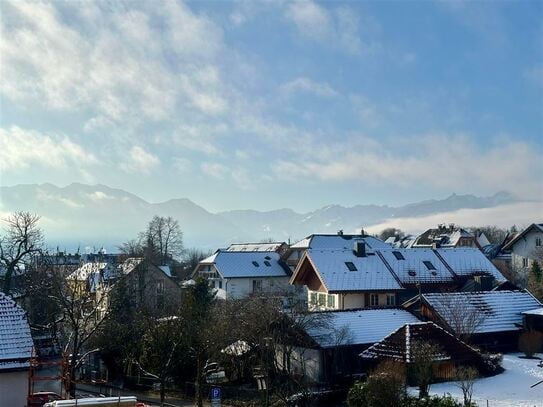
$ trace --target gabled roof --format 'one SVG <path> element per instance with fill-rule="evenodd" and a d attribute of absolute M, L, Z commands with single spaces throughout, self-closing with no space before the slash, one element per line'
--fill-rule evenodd
<path fill-rule="evenodd" d="M 313 234 L 291 245 L 290 248 L 295 249 L 334 249 L 338 250 L 347 249 L 352 249 L 356 241 L 364 241 L 370 249 L 374 249 L 390 247 L 389 245 L 379 239 L 371 236 L 363 235 L 331 234 Z"/>
<path fill-rule="evenodd" d="M 372 344 L 379 341 L 400 327 L 408 323 L 412 323 L 420 321 L 413 314 L 401 309 L 364 309 L 362 310 L 347 310 L 343 311 L 323 312 L 330 317 L 322 326 L 309 328 L 306 333 L 322 348 L 329 348 L 339 346 Z"/>
<path fill-rule="evenodd" d="M 532 230 L 538 231 L 542 233 L 543 233 L 543 223 L 533 223 L 506 243 L 503 247 L 503 250 L 507 250 L 509 249 L 517 243 L 524 235 Z"/>
<path fill-rule="evenodd" d="M 198 265 L 214 265 L 220 275 L 224 278 L 239 278 L 252 277 L 256 278 L 269 277 L 288 277 L 290 273 L 288 268 L 280 259 L 280 255 L 276 252 L 236 252 L 224 250 L 218 250 L 215 254 L 201 261 Z"/>
<path fill-rule="evenodd" d="M 444 260 L 457 276 L 468 276 L 484 274 L 491 275 L 498 281 L 506 281 L 505 277 L 498 270 L 479 249 L 471 247 L 473 248 L 451 248 L 437 249 L 436 252 Z"/>
<path fill-rule="evenodd" d="M 244 252 L 242 251 L 259 252 L 278 252 L 286 246 L 286 242 L 272 242 L 264 243 L 241 243 L 231 244 L 225 251 L 239 251 Z"/>
<path fill-rule="evenodd" d="M 481 323 L 476 328 L 474 333 L 485 333 L 509 331 L 514 331 L 522 328 L 522 313 L 543 306 L 540 302 L 527 291 L 505 291 L 465 292 L 443 293 L 430 293 L 422 295 L 423 301 L 435 311 L 442 320 L 450 326 L 454 318 L 459 316 L 452 315 L 459 309 L 457 304 L 461 304 L 467 316 L 474 312 L 481 313 L 485 316 Z"/>
<path fill-rule="evenodd" d="M 308 249 L 298 267 L 299 269 L 306 258 L 312 264 L 328 292 L 379 290 L 401 290 L 402 288 L 399 282 L 379 256 L 373 253 L 363 257 L 357 257 L 351 249 L 333 250 L 324 250 Z M 346 263 L 351 263 L 356 270 L 351 271 Z"/>
<path fill-rule="evenodd" d="M 11 298 L 0 292 L 0 370 L 23 368 L 29 367 L 29 361 L 32 355 L 33 344 L 31 336 L 30 329 L 24 310 L 17 305 Z"/>
<path fill-rule="evenodd" d="M 365 359 L 375 359 L 380 360 L 385 359 L 398 361 L 406 363 L 413 362 L 412 345 L 415 341 L 430 341 L 439 346 L 439 352 L 433 355 L 433 360 L 437 361 L 450 360 L 475 362 L 482 357 L 477 351 L 451 334 L 435 324 L 431 322 L 418 322 L 406 324 L 398 329 L 379 342 L 373 345 L 359 355 Z"/>
<path fill-rule="evenodd" d="M 92 274 L 102 272 L 112 268 L 111 264 L 104 262 L 87 262 L 78 268 L 73 272 L 65 278 L 71 280 L 84 281 L 88 281 L 92 276 Z"/>
<path fill-rule="evenodd" d="M 464 248 L 434 249 L 422 248 L 396 249 L 389 246 L 385 248 L 366 251 L 366 256 L 360 257 L 355 255 L 353 250 L 349 249 L 334 250 L 328 249 L 308 249 L 302 258 L 294 272 L 291 283 L 299 283 L 304 269 L 308 262 L 314 270 L 328 292 L 368 291 L 375 290 L 398 290 L 417 284 L 430 284 L 457 283 L 459 277 L 464 278 L 476 275 L 491 275 L 498 281 L 506 281 L 504 277 L 484 255 L 481 251 L 475 248 Z"/>
<path fill-rule="evenodd" d="M 440 243 L 441 247 L 455 247 L 461 238 L 476 238 L 473 234 L 467 230 L 457 227 L 454 225 L 441 225 L 436 228 L 429 229 L 424 232 L 415 239 L 413 246 L 432 246 L 433 243 Z"/>

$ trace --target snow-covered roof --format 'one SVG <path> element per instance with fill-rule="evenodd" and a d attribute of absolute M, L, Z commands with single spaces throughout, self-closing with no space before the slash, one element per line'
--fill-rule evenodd
<path fill-rule="evenodd" d="M 440 225 L 436 228 L 432 228 L 427 230 L 416 238 L 413 244 L 414 247 L 427 246 L 431 246 L 435 243 L 439 243 L 443 247 L 455 247 L 461 238 L 471 238 L 475 239 L 475 236 L 470 232 L 462 228 L 457 227 L 452 224 L 450 225 Z"/>
<path fill-rule="evenodd" d="M 356 241 L 364 241 L 370 249 L 386 248 L 390 246 L 381 240 L 371 236 L 362 235 L 330 234 L 313 234 L 291 245 L 290 247 L 296 249 L 352 249 Z"/>
<path fill-rule="evenodd" d="M 270 242 L 266 243 L 241 243 L 231 244 L 225 251 L 241 251 L 262 252 L 276 252 L 281 250 L 286 244 L 285 242 Z"/>
<path fill-rule="evenodd" d="M 166 265 L 162 265 L 157 267 L 169 277 L 172 277 L 171 270 L 170 266 Z"/>
<path fill-rule="evenodd" d="M 119 265 L 120 271 L 121 269 L 122 274 L 128 274 L 134 270 L 137 266 L 143 262 L 143 258 L 137 258 L 133 257 L 135 258 L 129 258 Z"/>
<path fill-rule="evenodd" d="M 71 280 L 84 281 L 88 281 L 89 277 L 93 274 L 102 271 L 112 267 L 108 263 L 102 262 L 89 262 L 84 264 L 78 268 L 73 272 L 66 277 L 67 279 Z"/>
<path fill-rule="evenodd" d="M 25 368 L 29 367 L 29 361 L 32 355 L 33 344 L 31 336 L 30 329 L 24 310 L 17 305 L 10 297 L 0 292 L 0 370 L 20 368 Z"/>
<path fill-rule="evenodd" d="M 366 309 L 362 310 L 353 310 L 326 312 L 329 317 L 322 326 L 309 328 L 307 332 L 321 348 L 326 348 L 345 345 L 353 345 L 372 344 L 380 341 L 388 335 L 407 323 L 414 323 L 419 321 L 413 314 L 401 309 Z"/>
<path fill-rule="evenodd" d="M 439 347 L 432 356 L 433 361 L 453 360 L 456 362 L 461 362 L 469 360 L 472 363 L 481 358 L 480 354 L 474 349 L 437 325 L 432 322 L 418 322 L 407 324 L 401 327 L 382 340 L 370 347 L 360 354 L 361 357 L 367 359 L 389 359 L 408 363 L 413 362 L 413 350 L 412 344 L 417 341 L 426 341 L 430 340 Z"/>
<path fill-rule="evenodd" d="M 281 262 L 280 255 L 276 252 L 235 252 L 223 250 L 218 250 L 215 254 L 200 262 L 200 265 L 213 264 L 223 278 L 266 277 L 286 277 L 289 275 L 287 271 L 288 267 Z"/>
<path fill-rule="evenodd" d="M 543 316 L 543 307 L 539 307 L 534 309 L 522 312 L 522 314 L 527 315 L 532 315 Z"/>
<path fill-rule="evenodd" d="M 446 248 L 435 250 L 458 276 L 468 276 L 480 274 L 489 274 L 499 281 L 505 281 L 506 279 L 479 249 L 475 248 Z"/>
<path fill-rule="evenodd" d="M 416 249 L 395 249 L 379 250 L 394 272 L 403 284 L 430 283 L 451 282 L 453 275 L 432 249 L 418 248 Z"/>
<path fill-rule="evenodd" d="M 320 277 L 328 292 L 349 291 L 380 290 L 401 290 L 402 288 L 398 281 L 378 255 L 374 253 L 361 257 L 356 256 L 352 249 L 332 250 L 322 250 L 310 249 L 305 253 L 316 269 Z M 348 269 L 350 265 L 353 270 Z"/>
<path fill-rule="evenodd" d="M 467 292 L 433 293 L 423 294 L 423 299 L 430 307 L 434 309 L 447 324 L 452 325 L 454 318 L 459 318 L 456 314 L 460 308 L 464 311 L 467 316 L 481 313 L 484 317 L 475 329 L 474 333 L 486 333 L 519 330 L 522 326 L 522 313 L 542 306 L 542 304 L 529 293 L 525 291 L 504 291 Z"/>

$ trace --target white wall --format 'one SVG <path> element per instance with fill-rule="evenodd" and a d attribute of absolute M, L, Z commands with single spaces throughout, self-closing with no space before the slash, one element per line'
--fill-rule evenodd
<path fill-rule="evenodd" d="M 362 308 L 365 306 L 364 295 L 363 293 L 359 294 L 347 294 L 344 296 L 343 305 L 343 309 L 349 309 Z"/>
<path fill-rule="evenodd" d="M 28 371 L 16 371 L 10 372 L 0 373 L 0 407 L 25 407 L 27 403 L 28 387 Z"/>
<path fill-rule="evenodd" d="M 262 278 L 234 278 L 223 281 L 223 292 L 225 289 L 225 296 L 232 299 L 237 298 L 243 298 L 253 294 L 253 280 L 262 280 L 262 292 L 284 292 L 287 290 L 292 289 L 288 283 L 289 279 L 288 277 L 264 277 Z M 219 294 L 221 290 L 219 290 Z"/>
<path fill-rule="evenodd" d="M 535 230 L 531 230 L 518 240 L 512 247 L 512 263 L 513 269 L 523 269 L 523 258 L 529 259 L 528 262 L 528 268 L 531 267 L 534 256 L 534 252 L 536 249 L 536 238 L 539 237 L 543 242 L 543 233 Z M 543 251 L 543 246 L 539 249 Z"/>

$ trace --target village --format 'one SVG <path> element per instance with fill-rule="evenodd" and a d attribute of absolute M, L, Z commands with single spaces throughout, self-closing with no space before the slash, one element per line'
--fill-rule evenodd
<path fill-rule="evenodd" d="M 313 234 L 299 241 L 280 242 L 272 241 L 232 243 L 213 252 L 183 249 L 181 226 L 175 219 L 155 216 L 138 237 L 119 246 L 119 253 L 67 253 L 47 248 L 38 215 L 18 211 L 5 220 L 1 243 L 0 344 L 0 406 L 41 406 L 96 405 L 227 406 L 541 406 L 543 396 L 543 304 L 543 224 L 537 222 L 520 230 L 470 229 L 452 224 L 440 224 L 415 237 L 392 228 L 374 236 L 364 233 Z"/>

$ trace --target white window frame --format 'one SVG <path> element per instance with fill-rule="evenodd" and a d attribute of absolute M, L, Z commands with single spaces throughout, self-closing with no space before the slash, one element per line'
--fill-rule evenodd
<path fill-rule="evenodd" d="M 370 306 L 379 306 L 379 294 L 371 293 L 370 296 Z M 375 302 L 374 300 L 375 298 Z"/>
<path fill-rule="evenodd" d="M 263 281 L 260 279 L 256 280 L 252 280 L 252 283 L 253 293 L 261 293 L 262 291 L 263 285 Z"/>
<path fill-rule="evenodd" d="M 541 236 L 540 238 L 539 236 L 535 238 L 535 245 L 536 247 L 540 247 L 542 245 L 542 241 Z"/>
<path fill-rule="evenodd" d="M 396 295 L 394 294 L 390 294 L 390 293 L 385 296 L 387 297 L 386 300 L 387 306 L 395 306 L 396 304 Z"/>

